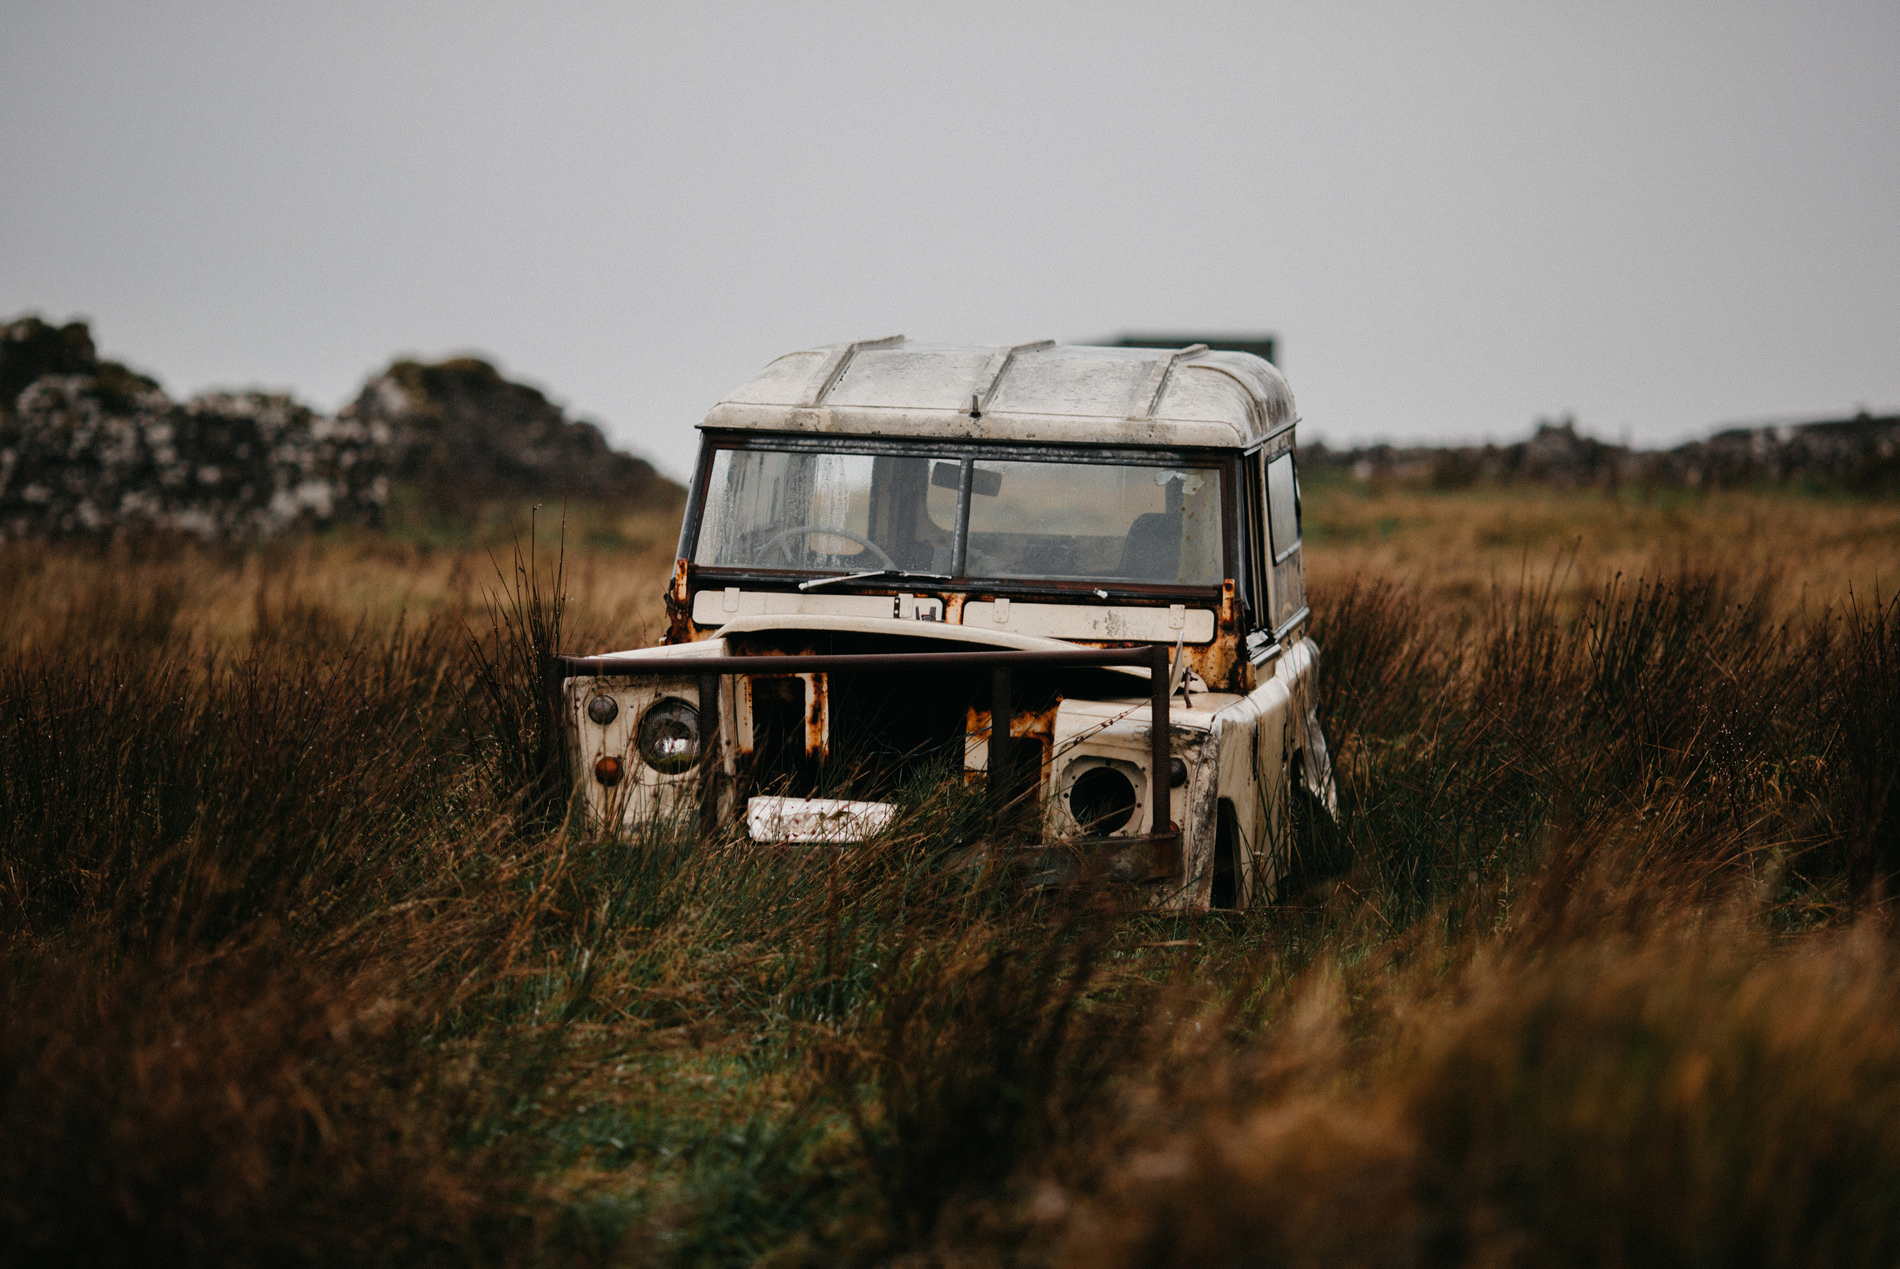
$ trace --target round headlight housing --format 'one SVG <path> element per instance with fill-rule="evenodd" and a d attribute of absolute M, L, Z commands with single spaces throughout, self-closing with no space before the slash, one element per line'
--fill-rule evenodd
<path fill-rule="evenodd" d="M 641 718 L 636 735 L 636 750 L 647 765 L 664 774 L 678 774 L 691 769 L 700 759 L 701 737 L 698 712 L 692 705 L 676 698 L 666 698 L 653 704 Z"/>
<path fill-rule="evenodd" d="M 1077 776 L 1068 790 L 1068 806 L 1071 815 L 1084 832 L 1094 836 L 1106 836 L 1116 833 L 1128 825 L 1139 805 L 1137 792 L 1129 776 L 1114 765 L 1092 766 Z"/>

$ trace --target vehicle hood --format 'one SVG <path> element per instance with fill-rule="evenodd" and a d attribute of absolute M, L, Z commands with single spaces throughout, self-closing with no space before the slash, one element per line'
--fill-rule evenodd
<path fill-rule="evenodd" d="M 851 633 L 898 639 L 967 644 L 973 650 L 994 649 L 1063 651 L 1081 646 L 1064 640 L 953 624 L 902 619 L 810 614 L 766 614 L 735 618 L 721 627 L 714 638 L 698 642 L 591 655 L 608 656 L 661 656 L 686 658 L 726 655 L 730 635 L 774 632 Z M 1099 668 L 1147 680 L 1147 668 L 1113 666 Z"/>

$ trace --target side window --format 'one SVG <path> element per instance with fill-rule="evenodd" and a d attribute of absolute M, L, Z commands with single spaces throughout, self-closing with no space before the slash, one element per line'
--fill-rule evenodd
<path fill-rule="evenodd" d="M 1298 484 L 1292 452 L 1287 452 L 1275 458 L 1268 464 L 1267 475 L 1268 503 L 1273 559 L 1277 563 L 1299 544 L 1301 527 Z"/>
<path fill-rule="evenodd" d="M 1299 487 L 1293 454 L 1289 449 L 1268 462 L 1266 470 L 1267 518 L 1271 546 L 1272 604 L 1272 627 L 1279 632 L 1305 609 L 1305 599 Z"/>
<path fill-rule="evenodd" d="M 1250 593 L 1256 627 L 1270 628 L 1272 624 L 1271 574 L 1272 568 L 1272 551 L 1268 538 L 1264 457 L 1257 452 L 1244 458 L 1248 509 L 1245 519 L 1247 563 Z"/>

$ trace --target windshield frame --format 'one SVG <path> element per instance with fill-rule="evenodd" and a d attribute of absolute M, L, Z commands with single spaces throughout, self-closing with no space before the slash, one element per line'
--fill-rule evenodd
<path fill-rule="evenodd" d="M 1091 595 L 1187 595 L 1202 598 L 1220 595 L 1224 579 L 1236 579 L 1242 566 L 1240 450 L 1166 447 L 1044 445 L 945 438 L 900 439 L 854 436 L 712 431 L 702 430 L 702 443 L 688 497 L 676 558 L 686 561 L 691 574 L 719 578 L 723 584 L 793 584 L 828 575 L 826 570 L 693 563 L 704 517 L 715 454 L 721 450 L 904 455 L 963 463 L 966 487 L 959 490 L 955 526 L 957 560 L 967 568 L 965 553 L 970 518 L 969 465 L 983 460 L 1077 462 L 1157 467 L 1181 466 L 1217 470 L 1219 478 L 1221 580 L 1204 585 L 1175 582 L 1152 583 L 1118 579 L 1004 578 L 958 574 L 946 580 L 918 573 L 914 587 L 941 592 L 978 592 L 1001 595 L 1070 592 Z M 847 590 L 859 586 L 882 592 L 911 583 L 905 577 L 889 576 L 842 583 L 828 589 Z"/>

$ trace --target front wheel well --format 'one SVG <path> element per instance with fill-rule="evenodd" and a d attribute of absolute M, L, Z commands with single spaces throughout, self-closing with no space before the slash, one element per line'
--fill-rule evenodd
<path fill-rule="evenodd" d="M 1217 801 L 1215 843 L 1209 905 L 1212 909 L 1233 910 L 1242 907 L 1242 887 L 1243 877 L 1240 855 L 1240 828 L 1238 815 L 1229 799 L 1221 798 Z"/>
<path fill-rule="evenodd" d="M 1344 835 L 1327 800 L 1311 788 L 1307 780 L 1305 751 L 1304 747 L 1294 752 L 1288 767 L 1287 801 L 1288 805 L 1289 849 L 1282 893 L 1290 893 L 1321 879 L 1345 873 L 1350 865 L 1350 853 Z"/>

